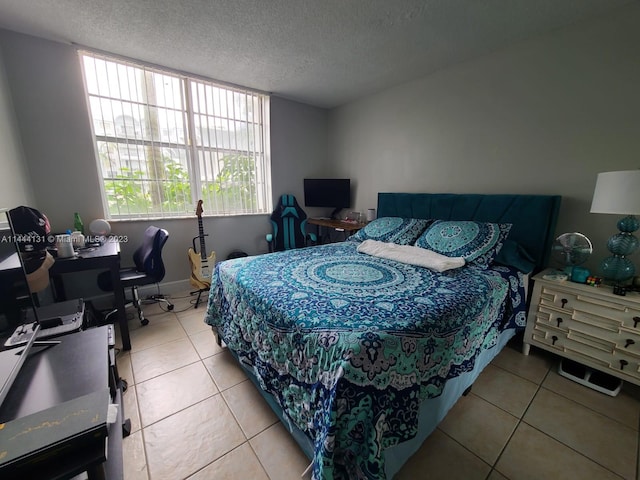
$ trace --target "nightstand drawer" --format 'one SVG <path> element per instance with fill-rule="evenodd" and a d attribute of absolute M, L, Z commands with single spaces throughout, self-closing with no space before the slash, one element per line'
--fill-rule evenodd
<path fill-rule="evenodd" d="M 636 356 L 640 357 L 640 336 L 631 334 L 627 334 L 623 333 L 615 338 L 616 346 L 617 350 Z"/>
<path fill-rule="evenodd" d="M 592 314 L 592 313 L 580 310 L 575 310 L 572 317 L 577 321 L 582 323 L 591 325 L 613 333 L 618 334 L 622 326 L 622 322 L 618 320 L 613 319 Z"/>
<path fill-rule="evenodd" d="M 561 351 L 564 349 L 567 340 L 566 333 L 559 331 L 543 330 L 535 328 L 532 336 L 534 341 L 547 346 L 552 347 Z"/>
<path fill-rule="evenodd" d="M 543 305 L 567 311 L 573 311 L 574 306 L 577 302 L 577 296 L 574 294 L 552 288 L 548 288 L 545 286 L 542 290 L 540 297 L 540 305 Z"/>
<path fill-rule="evenodd" d="M 616 344 L 614 341 L 610 341 L 607 339 L 592 335 L 588 333 L 577 330 L 572 330 L 567 334 L 567 338 L 572 341 L 574 345 L 580 346 L 579 351 L 583 351 L 586 355 L 589 351 L 593 355 L 603 359 L 607 358 L 601 354 L 613 354 Z"/>
<path fill-rule="evenodd" d="M 612 358 L 610 369 L 622 375 L 627 375 L 640 381 L 640 358 L 634 356 L 626 355 L 623 353 L 616 351 Z"/>
<path fill-rule="evenodd" d="M 562 330 L 567 331 L 568 329 L 567 325 L 571 319 L 571 312 L 564 312 L 541 306 L 540 306 L 537 314 L 536 315 L 536 324 L 545 325 L 549 325 Z"/>
<path fill-rule="evenodd" d="M 621 304 L 614 304 L 610 302 L 601 301 L 595 298 L 590 299 L 580 295 L 574 305 L 574 310 L 584 312 L 594 316 L 624 324 L 630 328 L 634 328 L 634 324 L 640 327 L 640 311 L 633 309 Z M 637 322 L 632 319 L 635 317 L 639 318 Z M 640 333 L 640 328 L 638 330 Z"/>
<path fill-rule="evenodd" d="M 551 327 L 559 329 L 565 332 L 578 332 L 598 338 L 603 338 L 609 341 L 612 345 L 616 344 L 620 337 L 619 328 L 620 324 L 616 322 L 609 323 L 598 318 L 594 318 L 584 315 L 570 315 L 569 312 L 560 312 L 540 305 L 536 318 L 536 324 L 542 328 Z"/>

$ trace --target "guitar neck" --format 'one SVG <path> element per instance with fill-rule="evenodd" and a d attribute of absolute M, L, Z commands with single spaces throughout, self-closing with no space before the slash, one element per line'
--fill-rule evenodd
<path fill-rule="evenodd" d="M 200 254 L 202 261 L 206 262 L 207 260 L 206 248 L 205 244 L 204 233 L 203 225 L 201 216 L 198 216 L 199 240 L 200 238 Z"/>

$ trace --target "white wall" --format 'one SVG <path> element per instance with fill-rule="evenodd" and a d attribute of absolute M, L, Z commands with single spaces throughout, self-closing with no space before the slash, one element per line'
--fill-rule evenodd
<path fill-rule="evenodd" d="M 49 41 L 0 29 L 0 46 L 16 112 L 18 131 L 24 145 L 25 159 L 30 171 L 37 205 L 50 218 L 54 230 L 65 230 L 72 225 L 73 213 L 78 210 L 86 225 L 93 219 L 104 217 L 99 190 L 99 180 L 79 60 L 73 46 Z M 286 192 L 302 196 L 302 179 L 317 171 L 317 166 L 326 163 L 327 135 L 327 111 L 274 97 L 271 102 L 271 150 L 274 199 Z M 198 231 L 194 204 L 194 216 L 190 218 L 149 221 L 112 222 L 113 231 L 130 239 L 122 248 L 123 264 L 127 264 L 145 228 L 152 223 L 165 228 L 171 233 L 163 255 L 167 269 L 166 282 L 187 280 L 190 272 L 186 253 Z M 268 251 L 264 236 L 270 228 L 267 215 L 253 215 L 230 217 L 205 217 L 203 223 L 208 251 L 215 250 L 219 259 L 225 259 L 232 250 L 240 249 L 250 254 Z M 87 295 L 79 285 L 70 295 Z M 94 280 L 86 277 L 85 287 L 93 287 Z"/>
<path fill-rule="evenodd" d="M 357 191 L 354 208 L 361 210 L 375 206 L 378 191 L 561 194 L 563 198 L 557 233 L 580 230 L 594 242 L 594 253 L 587 266 L 595 270 L 600 259 L 607 256 L 606 239 L 616 231 L 617 216 L 589 214 L 590 205 L 597 172 L 640 168 L 640 27 L 640 7 L 637 3 L 605 18 L 573 26 L 382 92 L 332 111 L 329 118 L 329 157 L 337 174 L 357 179 Z"/>
<path fill-rule="evenodd" d="M 11 208 L 22 205 L 36 206 L 28 171 L 24 159 L 21 141 L 18 132 L 11 94 L 4 67 L 2 54 L 0 50 L 0 208 Z M 6 219 L 3 213 L 0 217 L 0 224 L 6 223 Z"/>

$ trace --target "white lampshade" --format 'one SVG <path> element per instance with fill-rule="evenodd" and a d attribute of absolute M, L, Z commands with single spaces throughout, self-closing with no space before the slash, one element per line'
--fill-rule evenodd
<path fill-rule="evenodd" d="M 627 215 L 636 215 L 640 214 L 640 170 L 631 170 L 627 171 L 619 171 L 599 173 L 597 179 L 590 212 L 597 213 Z"/>

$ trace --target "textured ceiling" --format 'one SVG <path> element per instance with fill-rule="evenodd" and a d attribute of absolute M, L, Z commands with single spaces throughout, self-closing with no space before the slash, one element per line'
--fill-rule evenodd
<path fill-rule="evenodd" d="M 592 17 L 633 2 L 628 0 L 229 0 L 0 0 L 0 27 L 49 39 L 73 43 L 273 93 L 287 98 L 322 107 L 334 107 L 391 86 L 418 78 L 456 63 L 483 55 L 524 39 Z"/>

